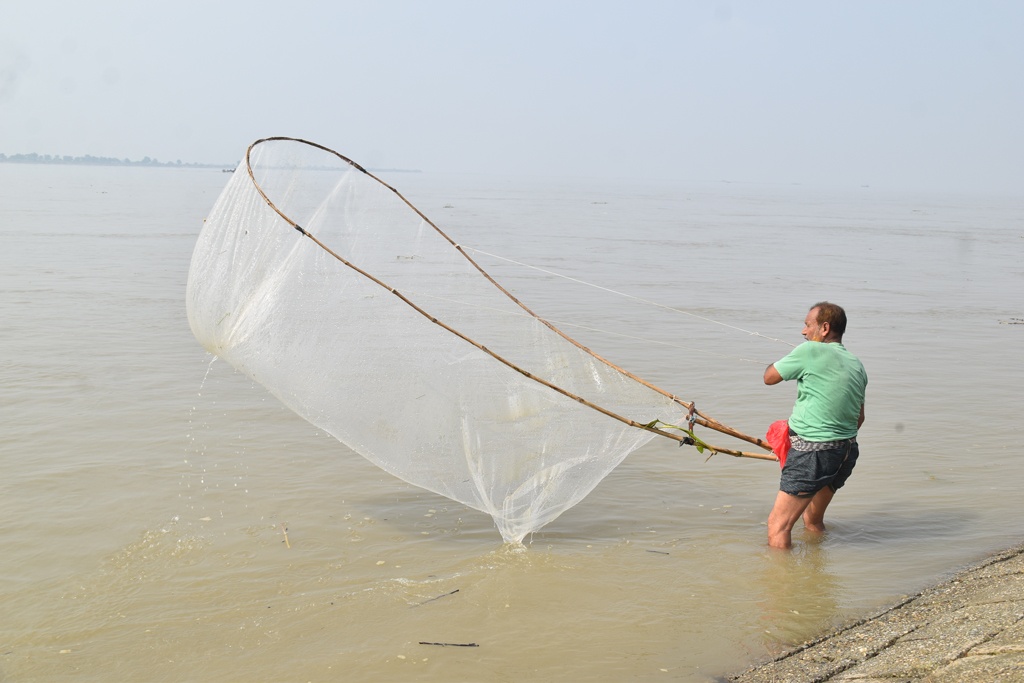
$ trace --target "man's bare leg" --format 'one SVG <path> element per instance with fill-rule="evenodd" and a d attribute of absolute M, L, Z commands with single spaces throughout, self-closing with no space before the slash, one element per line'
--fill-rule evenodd
<path fill-rule="evenodd" d="M 823 518 L 826 509 L 833 497 L 834 493 L 830 487 L 826 486 L 815 494 L 803 513 L 803 519 L 806 530 L 816 533 L 823 533 L 825 529 Z"/>
<path fill-rule="evenodd" d="M 791 532 L 794 525 L 811 503 L 814 497 L 799 497 L 780 491 L 768 519 L 768 525 L 769 547 L 788 549 L 792 547 Z"/>

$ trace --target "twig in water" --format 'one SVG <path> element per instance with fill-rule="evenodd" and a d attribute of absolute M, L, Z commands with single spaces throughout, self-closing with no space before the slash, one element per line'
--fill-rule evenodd
<path fill-rule="evenodd" d="M 475 643 L 446 643 L 434 642 L 420 641 L 419 644 L 427 645 L 431 645 L 445 647 L 453 646 L 454 647 L 479 647 L 479 645 Z"/>
<path fill-rule="evenodd" d="M 454 594 L 460 591 L 456 589 L 448 593 L 429 599 L 425 601 L 411 606 L 410 608 L 420 606 L 428 603 Z"/>
<path fill-rule="evenodd" d="M 282 522 L 282 524 L 279 524 L 283 534 L 284 534 L 284 538 L 286 543 L 286 547 L 290 549 L 290 543 L 287 534 Z"/>
<path fill-rule="evenodd" d="M 652 550 L 647 549 L 646 552 L 660 554 L 669 555 L 670 553 L 662 551 Z"/>

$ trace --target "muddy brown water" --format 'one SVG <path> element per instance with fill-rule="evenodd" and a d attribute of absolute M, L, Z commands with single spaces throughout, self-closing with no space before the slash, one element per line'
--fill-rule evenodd
<path fill-rule="evenodd" d="M 302 420 L 224 362 L 212 362 L 188 331 L 183 291 L 194 239 L 228 175 L 209 170 L 89 168 L 0 164 L 0 465 L 0 672 L 10 680 L 685 680 L 708 681 L 885 603 L 1024 535 L 1023 467 L 1024 325 L 1005 324 L 1024 317 L 1024 199 L 1004 196 L 909 195 L 878 190 L 713 183 L 639 183 L 411 174 L 385 176 L 458 242 L 797 344 L 806 307 L 820 298 L 843 304 L 851 317 L 845 345 L 865 362 L 870 378 L 861 457 L 853 478 L 832 504 L 828 534 L 817 542 L 797 531 L 793 553 L 767 552 L 763 525 L 777 489 L 777 464 L 713 456 L 658 440 L 633 453 L 580 504 L 528 539 L 525 551 L 504 547 L 488 516 L 395 479 Z M 788 415 L 796 387 L 761 385 L 763 366 L 787 353 L 783 345 L 483 256 L 479 261 L 532 307 L 605 356 L 751 434 Z M 423 645 L 419 642 L 478 644 L 479 648 Z"/>

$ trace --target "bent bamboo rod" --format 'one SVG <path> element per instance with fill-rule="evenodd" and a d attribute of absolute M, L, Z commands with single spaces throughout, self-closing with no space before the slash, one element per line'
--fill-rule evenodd
<path fill-rule="evenodd" d="M 250 160 L 251 151 L 256 145 L 270 141 L 292 141 L 306 144 L 333 154 L 389 189 L 446 240 L 451 244 L 490 282 L 525 311 L 570 343 L 612 368 L 689 409 L 695 405 L 691 402 L 687 402 L 619 367 L 576 341 L 532 311 L 498 283 L 485 271 L 459 246 L 396 189 L 378 178 L 355 162 L 329 148 L 307 140 L 287 137 L 271 137 L 258 140 L 248 147 L 245 158 L 248 174 L 254 186 L 269 206 L 290 225 L 345 265 L 387 290 L 429 320 L 481 350 L 513 370 L 567 397 L 626 424 L 680 442 L 687 438 L 638 423 L 599 406 L 526 371 L 477 342 L 432 316 L 395 289 L 341 257 L 286 215 L 269 199 L 255 179 Z M 694 422 L 713 430 L 733 436 L 771 451 L 771 447 L 764 441 L 746 435 L 713 419 L 693 409 L 699 416 Z M 777 461 L 775 456 L 716 447 L 706 443 L 710 450 L 735 456 Z"/>

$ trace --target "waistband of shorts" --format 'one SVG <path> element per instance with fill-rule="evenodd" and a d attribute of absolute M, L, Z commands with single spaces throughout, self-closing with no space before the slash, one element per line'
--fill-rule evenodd
<path fill-rule="evenodd" d="M 809 441 L 803 439 L 791 430 L 789 435 L 791 448 L 802 452 L 829 450 L 834 449 L 841 448 L 845 445 L 858 442 L 856 436 L 847 439 L 834 441 L 821 442 Z"/>

